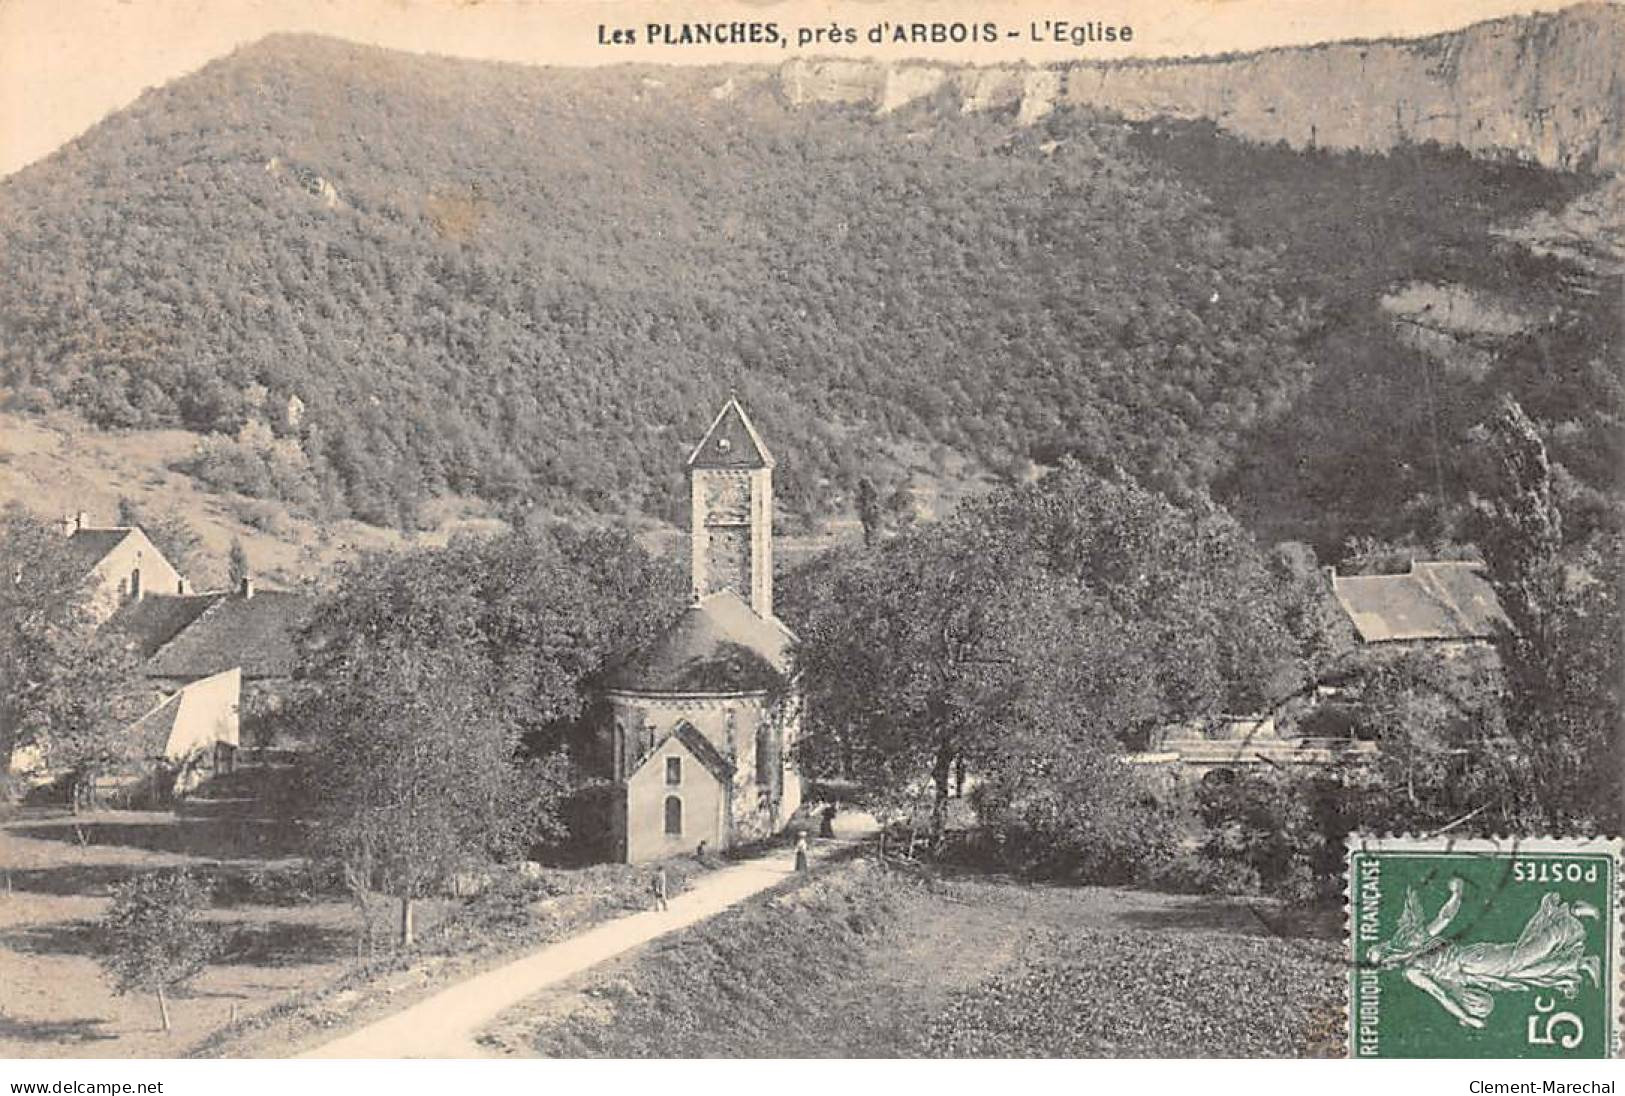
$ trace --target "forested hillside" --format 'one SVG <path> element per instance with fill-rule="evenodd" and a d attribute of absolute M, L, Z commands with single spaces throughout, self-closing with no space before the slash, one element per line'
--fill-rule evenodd
<path fill-rule="evenodd" d="M 1468 431 L 1510 389 L 1548 426 L 1580 494 L 1608 486 L 1616 469 L 1618 317 L 1605 284 L 1491 236 L 1489 229 L 1560 207 L 1595 181 L 1417 147 L 1381 157 L 1254 148 L 1190 124 L 1133 126 L 1070 107 L 1022 129 L 1007 112 L 964 114 L 925 100 L 886 115 L 832 105 L 790 106 L 774 82 L 714 69 L 563 71 L 416 57 L 313 38 L 272 38 L 140 100 L 45 161 L 0 183 L 0 375 L 18 409 L 71 406 L 105 427 L 183 426 L 208 437 L 188 469 L 217 488 L 286 500 L 302 511 L 412 526 L 425 499 L 447 490 L 562 510 L 682 515 L 678 460 L 730 389 L 737 389 L 778 456 L 786 517 L 810 520 L 837 510 L 860 474 L 895 484 L 911 463 L 1016 474 L 1065 452 L 1175 492 L 1213 488 L 1262 531 L 1335 545 L 1348 535 L 1446 530 L 1472 479 Z M 1380 302 L 1399 287 L 1442 282 L 1514 297 L 1520 324 L 1483 347 L 1490 366 L 1453 374 L 1405 341 Z"/>

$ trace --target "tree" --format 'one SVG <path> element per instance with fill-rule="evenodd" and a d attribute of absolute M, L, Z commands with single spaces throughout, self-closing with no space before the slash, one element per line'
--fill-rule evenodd
<path fill-rule="evenodd" d="M 1537 427 L 1515 400 L 1508 398 L 1486 432 L 1498 462 L 1499 477 L 1494 492 L 1478 502 L 1477 538 L 1509 626 L 1495 638 L 1505 680 L 1505 745 L 1491 760 L 1504 769 L 1497 805 L 1510 823 L 1556 831 L 1613 831 L 1622 816 L 1617 772 L 1625 754 L 1622 744 L 1621 623 L 1618 585 L 1625 576 L 1625 556 L 1618 533 L 1599 532 L 1585 545 L 1565 546 L 1551 463 Z"/>
<path fill-rule="evenodd" d="M 1366 803 L 1373 809 L 1365 823 L 1398 831 L 1423 832 L 1478 821 L 1473 828 L 1504 833 L 1520 824 L 1516 809 L 1518 778 L 1509 765 L 1502 676 L 1494 658 L 1486 652 L 1465 652 L 1447 660 L 1430 651 L 1409 651 L 1394 657 L 1373 657 L 1360 666 L 1355 680 L 1354 736 L 1378 744 L 1375 774 L 1381 779 Z"/>
<path fill-rule="evenodd" d="M 414 940 L 414 903 L 458 873 L 522 851 L 533 842 L 559 836 L 557 805 L 562 796 L 561 759 L 555 756 L 539 766 L 522 764 L 516 756 L 517 736 L 488 698 L 489 672 L 467 646 L 431 652 L 407 647 L 372 651 L 342 678 L 325 682 L 326 695 L 313 712 L 319 742 L 312 764 L 321 777 L 315 833 L 318 848 L 337 858 L 356 891 L 372 888 L 394 896 L 400 902 L 400 941 L 404 947 Z"/>
<path fill-rule="evenodd" d="M 1257 702 L 1280 677 L 1302 677 L 1295 645 L 1261 557 L 1238 527 L 1217 509 L 1185 511 L 1129 482 L 1103 480 L 1069 464 L 1036 485 L 1009 488 L 965 507 L 944 523 L 907 532 L 871 552 L 836 552 L 795 576 L 785 592 L 785 612 L 798 632 L 797 662 L 809 699 L 804 756 L 811 770 L 855 778 L 894 797 L 925 781 L 934 789 L 933 827 L 941 833 L 952 768 L 961 761 L 978 771 L 985 789 L 976 800 L 985 817 L 1038 819 L 1044 801 L 1082 803 L 1084 813 L 1125 799 L 1105 792 L 1133 783 L 1117 760 L 1125 740 L 1158 724 Z M 1086 820 L 1072 819 L 1063 827 L 1072 834 L 1087 833 Z"/>
<path fill-rule="evenodd" d="M 228 559 L 228 587 L 233 590 L 240 590 L 245 582 L 251 578 L 250 562 L 245 548 L 239 538 L 234 537 L 229 550 Z"/>
<path fill-rule="evenodd" d="M 88 605 L 91 590 L 82 561 L 73 555 L 59 530 L 12 505 L 0 513 L 0 761 L 8 771 L 18 745 L 40 746 L 53 766 L 74 771 L 77 788 L 98 770 L 124 756 L 122 731 L 151 697 L 141 684 L 131 654 L 116 636 L 98 632 Z"/>
<path fill-rule="evenodd" d="M 155 993 L 164 1032 L 171 1028 L 166 994 L 189 984 L 205 967 L 215 952 L 216 938 L 199 920 L 208 903 L 208 889 L 188 872 L 184 871 L 143 873 L 114 886 L 112 906 L 99 925 L 99 961 L 118 995 L 136 991 Z"/>
<path fill-rule="evenodd" d="M 966 518 L 1002 532 L 1016 551 L 1031 550 L 1045 569 L 1077 585 L 1108 619 L 1125 623 L 1140 633 L 1134 644 L 1152 697 L 1149 718 L 1166 721 L 1224 712 L 1250 712 L 1291 691 L 1305 680 L 1304 647 L 1311 636 L 1288 625 L 1308 612 L 1303 600 L 1313 595 L 1304 583 L 1283 583 L 1251 537 L 1224 509 L 1200 494 L 1181 504 L 1120 474 L 1098 475 L 1067 459 L 1037 483 L 995 493 L 967 508 Z"/>
<path fill-rule="evenodd" d="M 346 568 L 307 631 L 301 672 L 311 692 L 300 702 L 299 718 L 320 742 L 313 763 L 322 778 L 317 808 L 316 849 L 340 860 L 358 896 L 374 887 L 400 900 L 403 943 L 412 940 L 412 905 L 454 874 L 564 836 L 560 810 L 568 790 L 570 734 L 585 711 L 593 676 L 616 654 L 640 642 L 682 605 L 674 574 L 651 561 L 628 534 L 555 529 L 456 539 L 446 547 L 372 556 Z"/>
<path fill-rule="evenodd" d="M 977 762 L 990 754 L 994 743 L 1031 711 L 1064 694 L 1049 687 L 1043 655 L 1068 646 L 1070 593 L 1035 567 L 990 564 L 965 541 L 981 531 L 968 527 L 908 534 L 886 544 L 876 556 L 858 555 L 837 560 L 820 595 L 801 601 L 815 607 L 798 618 L 797 665 L 810 701 L 804 755 L 813 770 L 857 779 L 884 796 L 909 798 L 911 786 L 927 781 L 933 790 L 932 829 L 941 835 L 954 764 L 962 759 Z"/>
<path fill-rule="evenodd" d="M 880 526 L 882 515 L 879 493 L 873 481 L 865 475 L 859 479 L 856 490 L 856 504 L 866 546 L 872 546 Z"/>
<path fill-rule="evenodd" d="M 899 484 L 887 499 L 887 508 L 897 523 L 904 525 L 912 523 L 915 519 L 915 502 L 914 493 L 906 482 Z"/>
<path fill-rule="evenodd" d="M 137 659 L 124 638 L 115 632 L 102 631 L 77 634 L 59 648 L 57 659 L 37 691 L 33 711 L 33 734 L 51 770 L 68 774 L 71 807 L 76 813 L 84 806 L 96 807 L 95 787 L 98 776 L 149 760 L 145 753 L 153 746 L 132 733 L 133 724 L 154 705 L 154 691 L 141 675 Z"/>
<path fill-rule="evenodd" d="M 90 590 L 81 566 L 66 548 L 66 540 L 59 531 L 12 504 L 0 513 L 0 760 L 8 771 L 16 747 L 24 742 L 48 690 L 58 678 L 58 670 L 66 651 L 94 623 L 86 607 Z"/>

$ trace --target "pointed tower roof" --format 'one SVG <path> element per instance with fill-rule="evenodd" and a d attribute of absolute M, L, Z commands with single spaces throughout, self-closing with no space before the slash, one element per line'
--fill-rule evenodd
<path fill-rule="evenodd" d="M 688 460 L 687 468 L 753 469 L 774 467 L 774 460 L 736 398 L 730 398 L 711 425 L 704 438 L 694 450 Z"/>

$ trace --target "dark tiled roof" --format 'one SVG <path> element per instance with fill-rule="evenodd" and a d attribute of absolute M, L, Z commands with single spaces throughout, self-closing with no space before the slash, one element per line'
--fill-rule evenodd
<path fill-rule="evenodd" d="M 181 710 L 183 693 L 177 692 L 164 699 L 158 706 L 148 712 L 129 728 L 127 735 L 137 755 L 143 758 L 163 758 Z"/>
<path fill-rule="evenodd" d="M 199 595 L 148 595 L 137 601 L 125 603 L 108 621 L 107 627 L 126 634 L 142 659 L 149 658 L 214 604 L 229 595 L 216 593 Z"/>
<path fill-rule="evenodd" d="M 1454 562 L 1416 562 L 1414 572 L 1431 594 L 1449 604 L 1466 629 L 1476 636 L 1488 637 L 1507 626 L 1508 622 L 1493 588 L 1484 576 L 1479 564 Z"/>
<path fill-rule="evenodd" d="M 240 666 L 245 678 L 289 677 L 296 661 L 295 635 L 313 613 L 315 602 L 309 595 L 264 589 L 247 598 L 237 594 L 221 596 L 185 628 L 157 650 L 146 667 L 149 676 L 190 679 L 209 675 Z"/>
<path fill-rule="evenodd" d="M 723 590 L 688 608 L 664 634 L 613 671 L 607 683 L 611 689 L 645 693 L 708 694 L 769 690 L 782 685 L 790 664 L 790 633 L 779 623 L 762 619 L 733 590 Z"/>
<path fill-rule="evenodd" d="M 80 559 L 84 570 L 91 570 L 134 531 L 128 527 L 109 528 L 78 528 L 68 535 L 67 542 L 70 552 Z"/>
<path fill-rule="evenodd" d="M 736 399 L 730 399 L 711 426 L 704 438 L 691 454 L 688 463 L 689 468 L 752 469 L 773 466 L 773 458 Z"/>
<path fill-rule="evenodd" d="M 656 743 L 633 770 L 640 770 L 651 760 L 670 739 L 675 737 L 685 745 L 698 761 L 710 771 L 721 782 L 725 784 L 732 779 L 735 769 L 734 764 L 714 745 L 688 721 L 682 719 L 670 732 Z"/>
<path fill-rule="evenodd" d="M 235 713 L 241 680 L 224 682 L 230 686 L 230 692 L 223 695 L 218 687 L 223 681 L 217 677 L 188 683 L 167 697 L 133 724 L 128 731 L 129 739 L 142 757 L 180 760 L 183 752 L 205 743 L 220 740 L 236 743 L 233 738 L 220 739 L 216 734 L 201 739 L 196 733 L 200 720 L 207 720 L 216 729 L 223 714 Z M 178 730 L 190 730 L 194 732 L 177 741 Z M 182 728 L 182 719 L 190 719 L 189 726 Z M 229 708 L 221 706 L 229 702 Z"/>
<path fill-rule="evenodd" d="M 1493 589 L 1481 573 L 1480 565 L 1471 562 L 1415 561 L 1409 574 L 1333 577 L 1333 592 L 1364 642 L 1488 639 L 1506 622 Z"/>

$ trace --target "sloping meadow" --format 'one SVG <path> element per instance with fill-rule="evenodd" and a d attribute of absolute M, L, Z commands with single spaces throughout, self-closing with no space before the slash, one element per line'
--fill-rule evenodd
<path fill-rule="evenodd" d="M 484 1041 L 509 1053 L 565 1057 L 857 1057 L 1326 1056 L 1342 1052 L 1343 1011 L 1336 943 L 1275 930 L 1255 910 L 1228 900 L 1180 897 L 1106 888 L 1049 888 L 986 880 L 925 879 L 864 861 L 784 887 L 534 1000 L 503 1019 Z"/>

